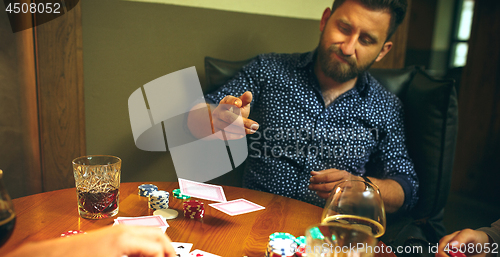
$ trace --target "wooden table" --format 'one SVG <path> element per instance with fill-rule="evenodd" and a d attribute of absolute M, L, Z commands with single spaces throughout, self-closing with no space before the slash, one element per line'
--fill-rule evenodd
<path fill-rule="evenodd" d="M 208 206 L 211 201 L 202 200 L 205 204 L 205 216 L 202 221 L 184 218 L 182 210 L 182 200 L 171 197 L 169 207 L 179 211 L 179 217 L 168 221 L 170 226 L 166 231 L 173 242 L 186 242 L 193 243 L 193 249 L 199 249 L 222 256 L 264 256 L 269 235 L 275 232 L 287 232 L 296 236 L 302 236 L 307 227 L 319 223 L 322 212 L 322 208 L 303 202 L 289 198 L 262 192 L 237 187 L 223 186 L 228 201 L 243 198 L 261 205 L 267 209 L 233 217 Z M 60 237 L 60 234 L 69 230 L 79 230 L 88 231 L 113 224 L 114 218 L 122 216 L 129 217 L 152 215 L 148 207 L 147 198 L 139 196 L 137 187 L 144 183 L 151 183 L 157 185 L 159 189 L 171 192 L 179 186 L 177 182 L 134 182 L 121 184 L 120 193 L 120 211 L 116 217 L 99 220 L 91 220 L 79 218 L 75 188 L 58 190 L 24 197 L 13 200 L 17 216 L 16 226 L 12 236 L 0 250 L 0 256 L 26 242 Z"/>

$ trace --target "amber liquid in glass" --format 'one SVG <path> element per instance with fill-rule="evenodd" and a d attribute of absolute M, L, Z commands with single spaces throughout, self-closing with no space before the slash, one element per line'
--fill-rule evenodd
<path fill-rule="evenodd" d="M 99 218 L 104 218 L 113 216 L 117 213 L 118 203 L 119 189 L 113 188 L 108 191 L 104 192 L 89 192 L 85 191 L 77 190 L 78 198 L 78 204 L 80 213 L 84 213 L 86 218 L 90 218 L 94 219 Z"/>
<path fill-rule="evenodd" d="M 337 215 L 326 217 L 323 221 L 324 224 L 330 223 L 334 223 L 349 224 L 371 232 L 375 238 L 377 238 L 383 235 L 385 231 L 383 226 L 378 222 L 364 217 L 352 215 L 339 214 L 341 215 Z"/>

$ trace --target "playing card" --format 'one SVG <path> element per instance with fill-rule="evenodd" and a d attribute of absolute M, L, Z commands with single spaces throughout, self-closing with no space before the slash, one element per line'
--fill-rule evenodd
<path fill-rule="evenodd" d="M 166 219 L 161 216 L 143 216 L 141 217 L 119 217 L 114 220 L 114 222 L 113 226 L 116 225 L 124 225 L 145 226 L 157 227 L 159 228 L 165 233 L 166 230 L 169 226 L 167 222 L 166 223 Z"/>
<path fill-rule="evenodd" d="M 192 251 L 191 254 L 192 257 L 221 257 L 217 255 L 216 255 L 203 251 L 197 249 L 197 250 Z"/>
<path fill-rule="evenodd" d="M 129 225 L 144 226 L 151 226 L 155 227 L 170 226 L 159 216 L 144 216 L 142 217 L 135 217 L 131 218 L 127 217 L 126 218 L 120 217 L 115 220 L 119 224 Z"/>
<path fill-rule="evenodd" d="M 192 243 L 185 243 L 177 242 L 173 242 L 171 243 L 175 250 L 177 254 L 189 256 L 189 253 L 193 245 Z"/>
<path fill-rule="evenodd" d="M 220 186 L 202 183 L 192 181 L 179 178 L 179 186 L 182 194 L 188 195 L 192 197 L 214 201 L 221 202 L 226 202 L 226 198 L 222 187 Z"/>
<path fill-rule="evenodd" d="M 229 215 L 233 216 L 237 215 L 251 212 L 259 210 L 265 209 L 265 207 L 259 205 L 244 199 L 239 199 L 235 200 L 222 203 L 216 203 L 210 204 L 208 205 L 223 212 Z"/>

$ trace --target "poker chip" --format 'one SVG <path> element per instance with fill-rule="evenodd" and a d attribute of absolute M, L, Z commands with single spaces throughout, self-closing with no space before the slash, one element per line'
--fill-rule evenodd
<path fill-rule="evenodd" d="M 297 237 L 295 240 L 295 242 L 298 246 L 305 245 L 306 245 L 306 237 L 304 236 L 299 236 L 301 237 Z"/>
<path fill-rule="evenodd" d="M 60 235 L 60 237 L 68 237 L 73 236 L 79 234 L 85 234 L 87 233 L 80 230 L 70 230 L 66 232 L 65 232 Z"/>
<path fill-rule="evenodd" d="M 154 210 L 152 211 L 154 211 L 162 209 L 168 209 L 169 205 L 169 192 L 161 190 L 157 190 L 159 191 L 154 191 L 149 195 L 149 199 L 148 204 L 149 208 Z"/>
<path fill-rule="evenodd" d="M 292 247 L 295 241 L 295 237 L 292 236 L 288 234 L 291 237 L 287 238 L 275 238 L 269 241 L 268 244 L 266 251 L 266 257 L 293 257 L 295 254 L 294 248 Z"/>
<path fill-rule="evenodd" d="M 295 245 L 297 239 L 292 235 L 288 233 L 282 232 L 275 232 L 269 236 L 269 239 L 266 251 L 266 257 L 290 257 L 295 255 L 295 249 L 291 246 Z"/>
<path fill-rule="evenodd" d="M 304 236 L 300 236 L 295 239 L 295 242 L 297 246 L 295 253 L 296 256 L 299 257 L 303 257 L 307 256 L 306 249 L 306 237 Z"/>
<path fill-rule="evenodd" d="M 298 257 L 305 257 L 307 256 L 306 245 L 301 245 L 303 246 L 298 246 L 296 250 L 295 255 Z"/>
<path fill-rule="evenodd" d="M 190 201 L 185 201 L 183 204 L 184 216 L 193 219 L 200 219 L 204 217 L 205 210 L 204 207 L 204 203 L 196 200 L 188 200 Z"/>
<path fill-rule="evenodd" d="M 149 195 L 153 192 L 158 190 L 158 187 L 152 184 L 143 184 L 139 186 L 138 185 L 139 192 L 137 193 L 141 196 L 145 197 L 149 197 Z"/>
<path fill-rule="evenodd" d="M 174 189 L 173 192 L 174 197 L 177 199 L 179 199 L 186 200 L 191 198 L 190 196 L 182 194 L 180 190 L 181 189 Z"/>
<path fill-rule="evenodd" d="M 310 234 L 313 239 L 318 239 L 322 240 L 324 239 L 324 235 L 322 233 L 319 229 L 319 228 L 315 226 L 316 227 L 314 227 L 310 229 L 309 228 L 309 232 Z"/>
<path fill-rule="evenodd" d="M 178 212 L 176 210 L 170 209 L 161 209 L 153 212 L 153 215 L 160 216 L 168 220 L 176 218 L 178 216 Z"/>
<path fill-rule="evenodd" d="M 277 239 L 289 239 L 294 241 L 297 239 L 294 236 L 288 233 L 282 232 L 275 232 L 269 236 L 269 241 L 271 241 Z"/>

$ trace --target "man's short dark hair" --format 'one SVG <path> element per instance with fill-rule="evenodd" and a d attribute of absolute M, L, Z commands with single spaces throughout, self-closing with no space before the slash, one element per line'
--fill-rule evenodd
<path fill-rule="evenodd" d="M 407 8 L 407 0 L 350 0 L 355 1 L 361 4 L 367 8 L 373 10 L 387 10 L 391 15 L 391 19 L 386 40 L 387 41 L 389 40 L 396 30 L 398 26 L 402 23 L 406 14 Z M 332 15 L 337 8 L 348 0 L 334 0 L 332 8 Z"/>

